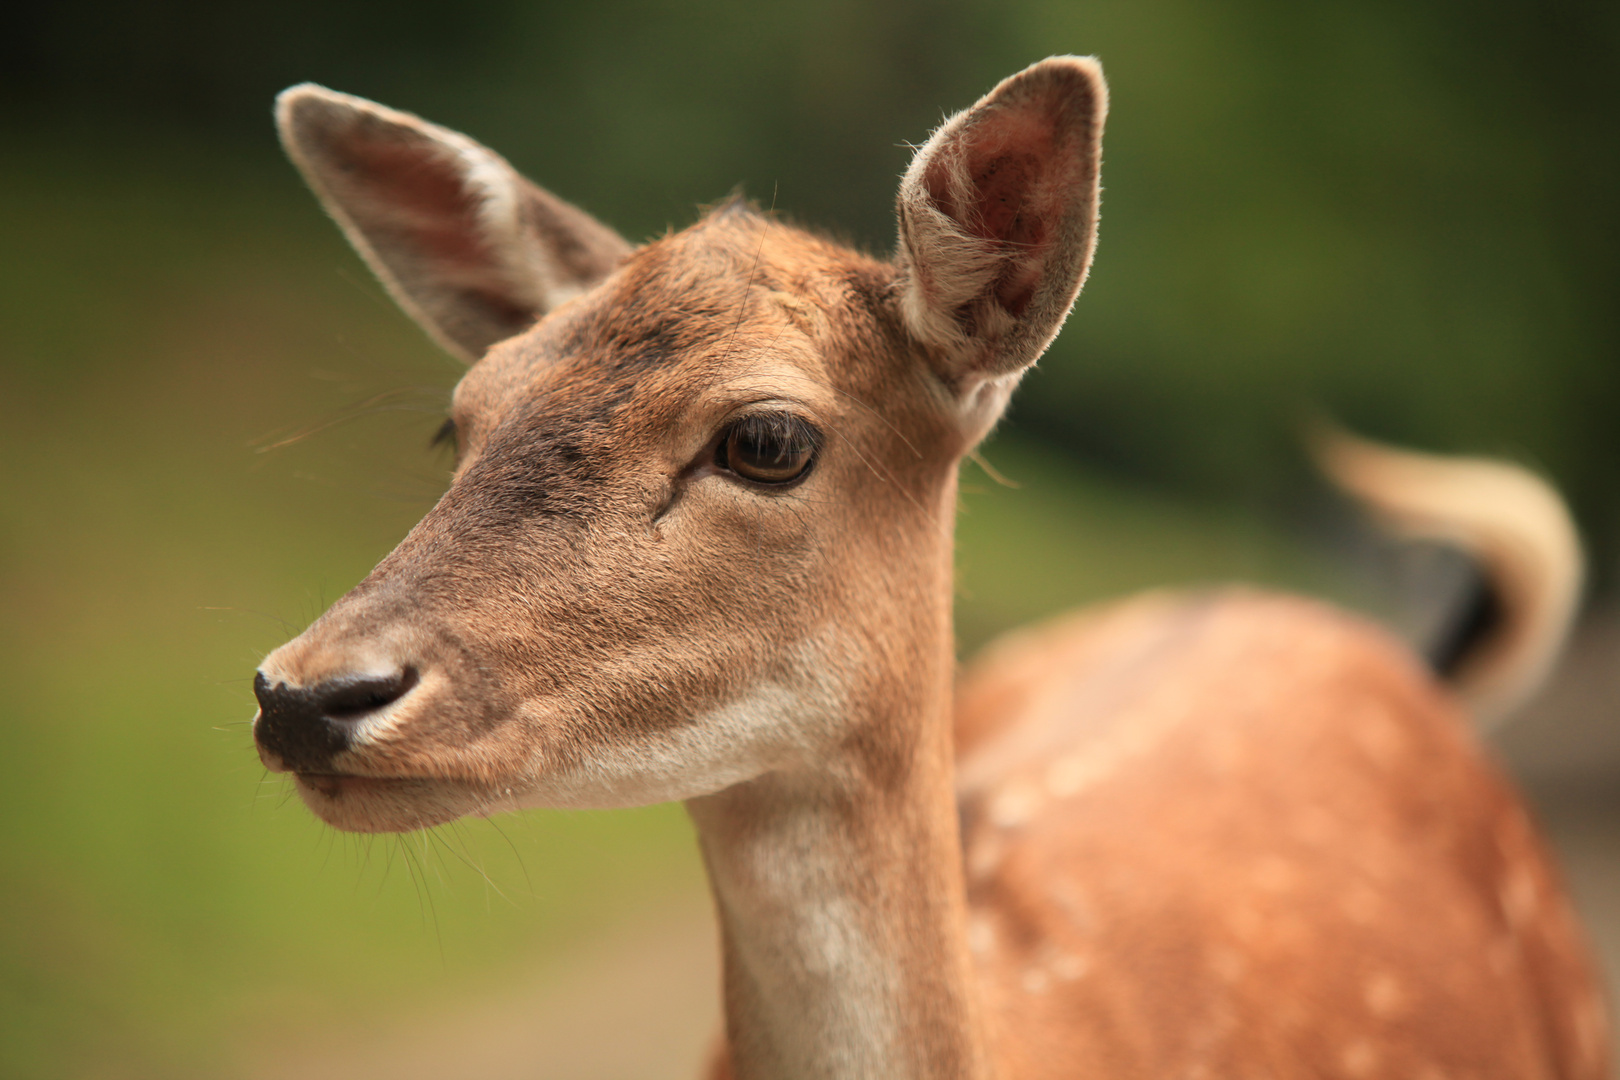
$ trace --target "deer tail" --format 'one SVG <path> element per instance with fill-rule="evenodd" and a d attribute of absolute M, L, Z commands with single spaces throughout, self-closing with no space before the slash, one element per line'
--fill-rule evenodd
<path fill-rule="evenodd" d="M 1467 703 L 1483 726 L 1499 723 L 1541 685 L 1562 650 L 1579 605 L 1584 569 L 1580 542 L 1567 506 L 1547 481 L 1521 466 L 1493 460 L 1433 455 L 1392 448 L 1329 427 L 1315 432 L 1314 449 L 1319 465 L 1336 484 L 1367 507 L 1392 533 L 1458 548 L 1475 565 L 1474 586 L 1442 634 L 1424 650 L 1431 666 Z"/>

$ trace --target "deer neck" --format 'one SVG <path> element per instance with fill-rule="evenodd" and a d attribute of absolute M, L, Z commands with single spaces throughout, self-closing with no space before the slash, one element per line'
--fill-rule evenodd
<path fill-rule="evenodd" d="M 925 684 L 909 680 L 853 728 L 864 733 L 812 771 L 777 771 L 687 804 L 696 823 L 721 922 L 728 1038 L 736 1080 L 795 1077 L 981 1079 L 990 1075 L 966 938 L 966 906 L 955 800 L 950 720 L 951 666 L 948 617 L 943 642 Z"/>

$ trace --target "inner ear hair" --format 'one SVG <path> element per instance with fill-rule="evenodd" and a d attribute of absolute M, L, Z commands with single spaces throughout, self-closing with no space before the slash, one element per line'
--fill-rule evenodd
<path fill-rule="evenodd" d="M 1100 65 L 1090 57 L 1050 57 L 1003 81 L 971 108 L 947 120 L 915 155 L 898 191 L 899 261 L 906 276 L 902 296 L 903 314 L 910 332 L 940 358 L 946 377 L 965 384 L 1016 374 L 1034 362 L 1058 333 L 1090 268 L 1098 219 L 1101 140 L 1108 96 Z"/>
<path fill-rule="evenodd" d="M 277 101 L 277 122 L 285 148 L 322 204 L 401 306 L 448 350 L 466 360 L 475 360 L 496 342 L 520 333 L 551 309 L 599 282 L 632 248 L 603 224 L 524 179 L 502 157 L 466 136 L 405 113 L 308 83 L 284 91 Z"/>

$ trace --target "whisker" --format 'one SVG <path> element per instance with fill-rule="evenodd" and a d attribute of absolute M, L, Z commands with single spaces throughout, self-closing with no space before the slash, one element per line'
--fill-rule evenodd
<path fill-rule="evenodd" d="M 383 873 L 378 886 L 377 897 L 381 898 L 394 862 L 395 846 L 393 843 L 385 843 L 386 856 Z"/>
<path fill-rule="evenodd" d="M 492 891 L 509 904 L 516 905 L 489 875 L 481 865 L 474 861 L 466 851 L 464 838 L 459 852 L 444 836 L 435 835 L 436 842 L 480 877 L 488 889 Z M 449 826 L 452 836 L 461 835 L 454 830 L 458 822 L 451 822 Z"/>
<path fill-rule="evenodd" d="M 835 428 L 832 433 L 850 447 L 851 451 L 875 476 L 887 483 L 904 497 L 927 518 L 932 518 L 932 512 L 919 501 L 913 494 L 886 472 L 878 468 L 869 458 L 864 455 L 854 442 Z"/>
<path fill-rule="evenodd" d="M 412 848 L 408 834 L 398 837 L 399 848 L 405 863 L 410 870 L 412 881 L 416 888 L 423 928 L 427 928 L 429 912 L 442 963 L 446 963 L 440 925 L 424 858 L 426 850 L 424 838 L 424 855 L 420 855 Z"/>
<path fill-rule="evenodd" d="M 534 886 L 522 854 L 507 834 L 493 818 L 485 818 L 489 825 L 501 838 L 511 850 L 525 879 L 527 893 L 531 898 L 535 896 Z"/>
<path fill-rule="evenodd" d="M 851 393 L 823 380 L 817 379 L 805 373 L 796 371 L 788 373 L 786 377 L 801 379 L 847 399 L 883 424 L 920 460 L 924 457 L 923 453 L 907 438 L 903 431 L 891 421 L 879 410 Z"/>
<path fill-rule="evenodd" d="M 346 422 L 366 416 L 392 412 L 410 412 L 433 413 L 442 412 L 441 391 L 417 385 L 393 388 L 373 395 L 343 409 L 326 419 L 280 435 L 273 433 L 248 444 L 256 453 L 263 454 L 287 447 Z M 398 399 L 414 395 L 430 395 L 435 399 L 431 406 L 424 402 L 415 404 L 399 403 Z"/>
<path fill-rule="evenodd" d="M 747 314 L 748 302 L 772 220 L 766 218 L 763 224 L 760 241 L 751 265 L 748 278 L 741 295 L 738 307 L 737 318 L 724 346 L 724 356 L 729 361 L 734 354 L 734 346 L 742 324 Z"/>
<path fill-rule="evenodd" d="M 979 449 L 975 447 L 966 456 L 986 474 L 992 481 L 1001 486 L 1013 489 L 1019 489 L 1022 485 L 1008 478 L 990 464 Z"/>
<path fill-rule="evenodd" d="M 291 634 L 296 630 L 289 622 L 280 616 L 256 609 L 225 605 L 200 605 L 198 610 L 252 615 L 276 624 L 286 633 Z"/>

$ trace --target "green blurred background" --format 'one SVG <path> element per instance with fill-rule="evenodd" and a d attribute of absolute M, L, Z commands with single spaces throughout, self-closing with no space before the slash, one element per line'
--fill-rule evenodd
<path fill-rule="evenodd" d="M 1112 82 L 1102 246 L 1086 296 L 986 453 L 1015 489 L 968 468 L 962 521 L 960 623 L 963 647 L 1045 612 L 1155 584 L 1244 578 L 1308 590 L 1397 615 L 1401 598 L 1310 475 L 1296 444 L 1298 418 L 1322 408 L 1361 431 L 1423 448 L 1500 453 L 1541 467 L 1570 494 L 1592 546 L 1600 596 L 1613 592 L 1620 525 L 1620 6 L 1602 2 L 1063 0 L 562 4 L 491 0 L 392 3 L 17 2 L 0 19 L 0 523 L 0 1077 L 249 1076 L 251 1056 L 318 1031 L 499 983 L 635 913 L 701 889 L 689 828 L 677 808 L 599 815 L 528 814 L 396 842 L 340 837 L 317 825 L 257 763 L 248 730 L 254 664 L 362 576 L 442 490 L 449 463 L 425 449 L 459 369 L 395 311 L 281 159 L 268 118 L 273 93 L 303 79 L 370 97 L 466 131 L 636 240 L 682 224 L 733 188 L 880 252 L 890 247 L 892 191 L 913 143 L 1004 75 L 1052 52 L 1099 54 Z"/>

